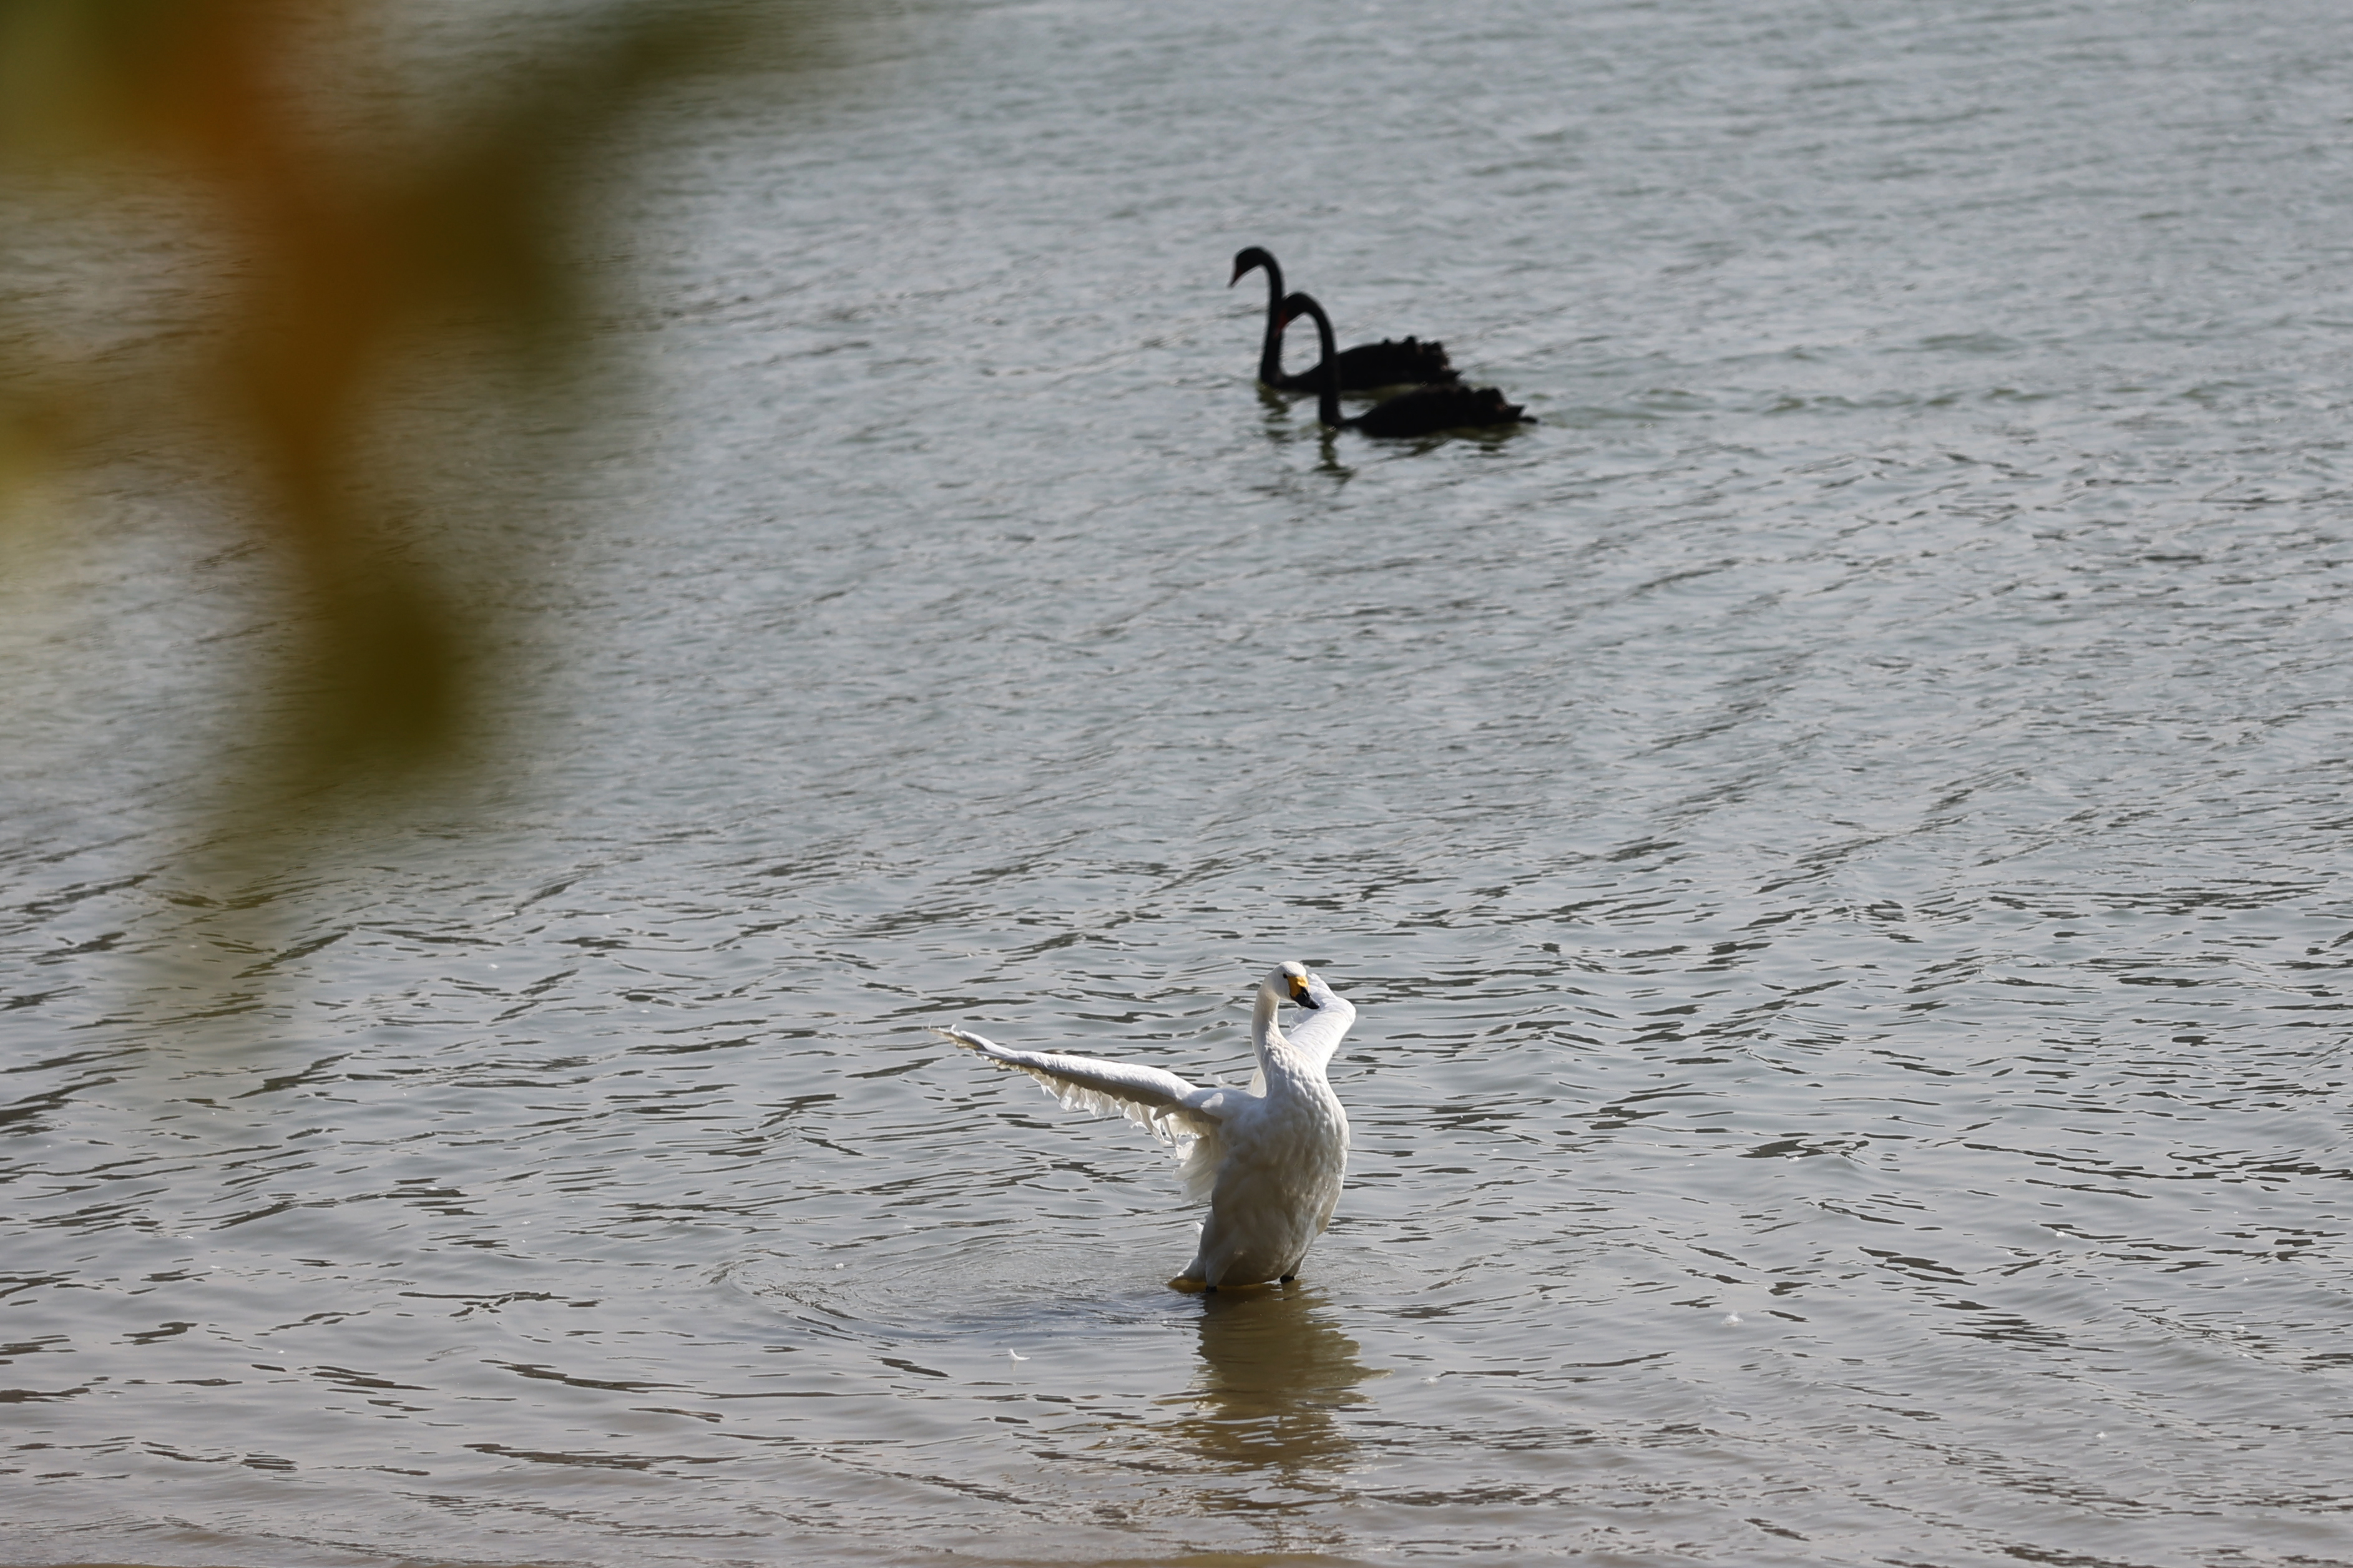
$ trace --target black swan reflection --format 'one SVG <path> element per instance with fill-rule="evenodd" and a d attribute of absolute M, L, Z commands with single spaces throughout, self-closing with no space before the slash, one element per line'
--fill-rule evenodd
<path fill-rule="evenodd" d="M 1325 339 L 1323 363 L 1305 372 L 1286 375 L 1282 369 L 1283 276 L 1278 261 L 1264 248 L 1250 246 L 1236 253 L 1230 287 L 1251 270 L 1263 268 L 1269 279 L 1269 303 L 1258 379 L 1272 388 L 1294 391 L 1315 391 L 1325 365 L 1336 363 L 1340 391 L 1362 391 L 1393 386 L 1448 383 L 1458 379 L 1440 343 L 1411 338 L 1358 345 L 1335 356 L 1330 338 Z"/>
<path fill-rule="evenodd" d="M 1327 426 L 1356 429 L 1374 437 L 1417 437 L 1455 429 L 1506 426 L 1537 422 L 1494 387 L 1469 387 L 1458 382 L 1418 387 L 1377 404 L 1361 416 L 1343 419 L 1340 413 L 1338 380 L 1331 372 L 1335 334 L 1329 317 L 1317 301 L 1305 293 L 1293 293 L 1283 302 L 1278 328 L 1304 314 L 1316 322 L 1324 358 L 1318 369 L 1319 419 Z"/>

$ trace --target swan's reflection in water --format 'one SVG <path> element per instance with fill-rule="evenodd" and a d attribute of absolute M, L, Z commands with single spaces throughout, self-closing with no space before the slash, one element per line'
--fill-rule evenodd
<path fill-rule="evenodd" d="M 1219 1469 L 1272 1469 L 1275 1480 L 1298 1480 L 1299 1472 L 1345 1468 L 1356 1446 L 1336 1414 L 1369 1400 L 1354 1386 L 1379 1374 L 1358 1362 L 1359 1345 L 1341 1331 L 1319 1292 L 1298 1285 L 1201 1295 L 1198 1351 L 1203 1364 L 1194 1387 L 1164 1402 L 1186 1409 L 1170 1429 Z"/>

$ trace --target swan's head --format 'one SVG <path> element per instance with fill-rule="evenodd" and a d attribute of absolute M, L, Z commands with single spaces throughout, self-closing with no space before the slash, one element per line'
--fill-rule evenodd
<path fill-rule="evenodd" d="M 1265 987 L 1280 997 L 1288 1000 L 1306 1010 L 1315 1010 L 1323 1005 L 1314 994 L 1319 991 L 1327 998 L 1331 995 L 1329 990 L 1304 964 L 1295 961 L 1286 961 L 1267 977 Z"/>
<path fill-rule="evenodd" d="M 1229 287 L 1238 282 L 1250 271 L 1264 267 L 1271 274 L 1277 271 L 1277 266 L 1270 253 L 1259 247 L 1250 247 L 1238 251 L 1234 258 L 1232 277 L 1229 280 Z"/>
<path fill-rule="evenodd" d="M 1294 320 L 1306 316 L 1328 324 L 1328 320 L 1319 302 L 1304 292 L 1295 292 L 1289 295 L 1282 300 L 1281 310 L 1281 324 L 1286 327 Z"/>

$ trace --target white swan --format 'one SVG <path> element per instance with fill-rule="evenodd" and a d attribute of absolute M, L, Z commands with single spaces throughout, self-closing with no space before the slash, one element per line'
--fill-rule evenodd
<path fill-rule="evenodd" d="M 1326 1065 L 1356 1017 L 1356 1009 L 1302 963 L 1286 961 L 1258 987 L 1251 1026 L 1258 1069 L 1249 1090 L 1194 1085 L 1170 1072 L 1081 1057 L 1008 1048 L 959 1028 L 933 1031 L 1006 1068 L 1029 1072 L 1068 1108 L 1122 1112 L 1180 1150 L 1187 1198 L 1211 1205 L 1196 1258 L 1172 1284 L 1208 1289 L 1293 1279 L 1309 1247 L 1327 1226 L 1341 1190 L 1348 1142 L 1346 1115 L 1326 1080 Z M 1309 1013 L 1290 1037 L 1276 1026 L 1277 1009 L 1286 997 Z"/>

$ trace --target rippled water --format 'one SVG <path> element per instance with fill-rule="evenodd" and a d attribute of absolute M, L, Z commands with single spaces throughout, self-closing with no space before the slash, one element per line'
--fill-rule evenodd
<path fill-rule="evenodd" d="M 2353 13 L 2318 3 L 1897 6 L 1708 1 L 1679 7 L 934 5 L 871 23 L 814 92 L 672 125 L 621 215 L 648 280 L 611 333 L 652 363 L 634 432 L 574 477 L 530 692 L 536 749 L 485 816 L 400 825 L 283 879 L 260 920 L 208 906 L 178 853 L 209 737 L 190 722 L 237 601 L 187 593 L 253 569 L 165 526 L 170 499 L 119 494 L 62 572 L 79 605 L 18 645 L 5 779 L 5 1561 L 662 1563 L 1172 1561 L 1189 1553 L 1730 1563 L 2353 1563 L 2348 644 Z M 1312 960 L 1362 1011 L 1334 1072 L 1356 1136 L 1347 1194 L 1296 1288 L 1208 1301 L 1166 1289 L 1193 1241 L 1166 1157 L 1131 1126 L 1075 1117 L 920 1031 L 933 1022 L 1239 1079 L 1251 980 L 1281 956 Z M 1544 420 L 1504 440 L 1374 444 L 1252 389 L 1260 286 L 1222 287 L 1242 244 L 1269 245 L 1355 340 L 1419 331 Z"/>

